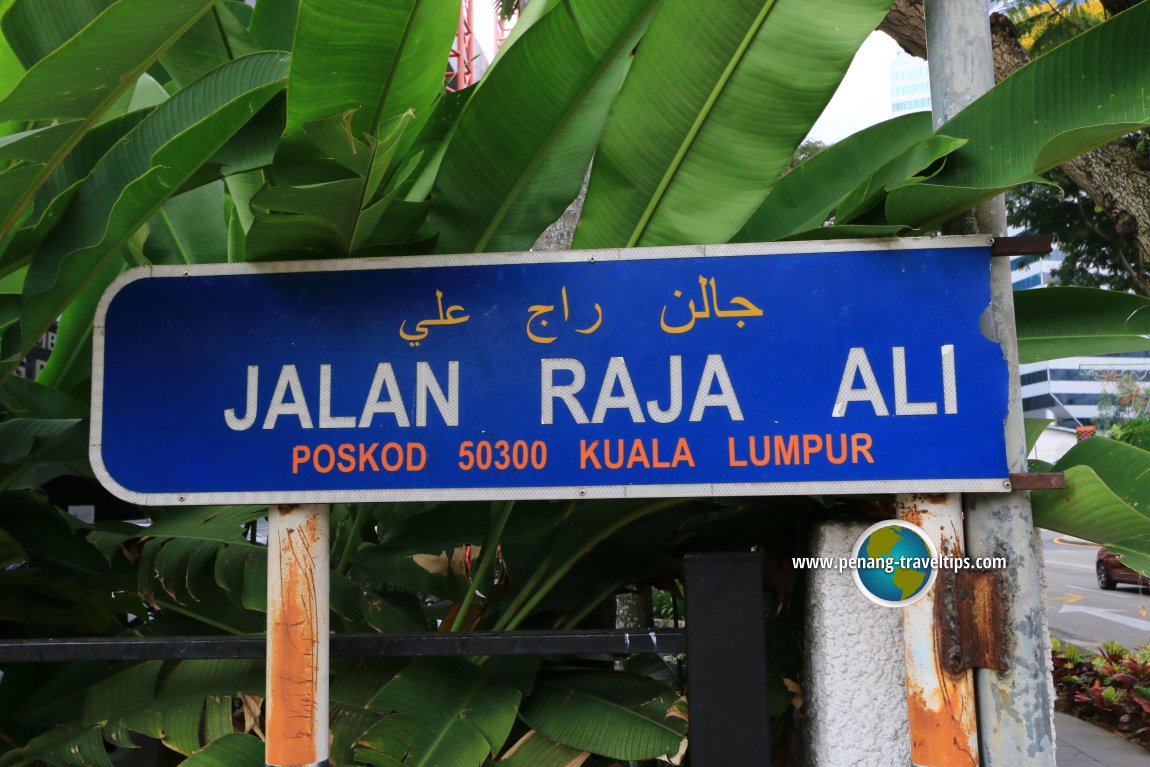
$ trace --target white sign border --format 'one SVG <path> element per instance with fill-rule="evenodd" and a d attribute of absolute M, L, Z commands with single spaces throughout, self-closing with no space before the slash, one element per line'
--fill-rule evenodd
<path fill-rule="evenodd" d="M 112 495 L 137 505 L 218 505 L 485 500 L 549 500 L 857 494 L 1003 492 L 1011 490 L 1010 478 L 882 480 L 842 481 L 559 486 L 504 488 L 429 488 L 161 493 L 140 493 L 121 486 L 109 473 L 102 457 L 105 327 L 109 304 L 124 287 L 140 279 L 155 277 L 190 277 L 521 264 L 570 263 L 757 255 L 787 255 L 809 253 L 868 252 L 987 247 L 995 241 L 988 235 L 733 244 L 616 249 L 382 257 L 378 258 L 149 266 L 130 269 L 112 282 L 97 305 L 93 326 L 92 400 L 89 457 L 96 478 Z"/>

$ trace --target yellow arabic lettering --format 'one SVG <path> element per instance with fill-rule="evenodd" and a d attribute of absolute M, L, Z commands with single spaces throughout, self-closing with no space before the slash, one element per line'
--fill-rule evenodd
<path fill-rule="evenodd" d="M 696 320 L 712 317 L 712 306 L 714 316 L 723 318 L 732 317 L 745 317 L 762 316 L 764 312 L 744 297 L 736 296 L 730 300 L 729 306 L 738 306 L 742 309 L 720 309 L 715 277 L 708 279 L 700 274 L 698 278 L 703 300 L 703 310 L 697 310 L 693 299 L 688 301 L 688 308 L 690 312 L 690 319 L 687 323 L 677 326 L 668 324 L 665 318 L 667 307 L 664 306 L 660 316 L 660 326 L 666 332 L 672 334 L 684 333 L 693 328 Z M 682 298 L 682 291 L 676 290 L 673 295 L 677 298 Z M 736 325 L 741 328 L 746 325 L 742 319 Z"/>
<path fill-rule="evenodd" d="M 544 314 L 554 311 L 555 307 L 552 305 L 535 305 L 528 308 L 531 315 L 526 324 L 526 331 L 529 338 L 534 342 L 544 344 L 550 343 L 556 340 L 557 336 L 546 337 L 535 334 L 532 329 L 532 324 L 535 319 Z M 546 319 L 540 321 L 541 327 L 546 327 L 548 323 Z"/>
<path fill-rule="evenodd" d="M 432 326 L 451 325 L 459 324 L 469 320 L 471 315 L 454 316 L 455 311 L 462 312 L 466 310 L 460 305 L 449 306 L 445 312 L 443 306 L 443 293 L 440 289 L 436 291 L 438 318 L 422 320 L 416 324 L 414 334 L 406 332 L 405 328 L 406 320 L 402 321 L 399 333 L 401 337 L 409 342 L 411 346 L 418 346 L 420 341 L 427 337 L 429 332 L 428 328 Z"/>
<path fill-rule="evenodd" d="M 530 340 L 537 343 L 553 343 L 559 336 L 544 336 L 537 332 L 533 327 L 534 320 L 539 319 L 538 325 L 541 329 L 548 327 L 548 320 L 538 318 L 555 310 L 556 305 L 533 305 L 527 309 L 530 314 L 526 324 L 526 333 Z M 574 330 L 578 333 L 585 334 L 592 334 L 601 326 L 603 319 L 603 312 L 600 304 L 594 303 L 597 317 L 593 324 L 586 328 Z M 561 293 L 563 316 L 563 321 L 567 322 L 570 318 L 570 310 L 568 294 L 565 286 L 562 286 Z"/>

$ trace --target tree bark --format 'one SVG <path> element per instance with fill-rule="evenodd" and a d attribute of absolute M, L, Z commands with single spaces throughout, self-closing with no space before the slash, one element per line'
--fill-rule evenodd
<path fill-rule="evenodd" d="M 1135 277 L 1145 276 L 1150 265 L 1150 171 L 1145 160 L 1130 146 L 1120 141 L 1115 141 L 1078 157 L 1062 166 L 1062 171 L 1088 194 L 1095 203 L 1111 217 L 1119 231 L 1136 249 L 1141 263 L 1131 265 Z M 924 0 L 897 0 L 879 29 L 887 33 L 907 52 L 920 57 L 926 58 Z M 989 20 L 992 31 L 995 78 L 999 82 L 1029 62 L 1030 58 L 1018 42 L 1013 25 L 1004 15 L 992 14 Z M 1137 0 L 1123 4 L 1134 5 Z"/>

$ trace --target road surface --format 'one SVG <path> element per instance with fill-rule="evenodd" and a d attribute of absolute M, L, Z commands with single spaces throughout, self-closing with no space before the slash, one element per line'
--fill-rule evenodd
<path fill-rule="evenodd" d="M 1128 647 L 1135 647 L 1150 641 L 1150 589 L 1120 584 L 1115 591 L 1104 591 L 1098 588 L 1095 573 L 1095 559 L 1098 546 L 1043 530 L 1042 535 L 1044 547 L 1047 583 L 1047 612 L 1051 636 L 1070 641 L 1086 649 L 1094 649 L 1103 641 L 1117 641 Z"/>

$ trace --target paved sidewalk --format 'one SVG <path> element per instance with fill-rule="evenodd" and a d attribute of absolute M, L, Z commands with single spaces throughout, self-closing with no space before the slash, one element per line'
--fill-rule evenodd
<path fill-rule="evenodd" d="M 1056 761 L 1057 767 L 1150 767 L 1150 752 L 1126 740 L 1121 736 L 1061 712 L 1054 712 L 1057 747 Z"/>

